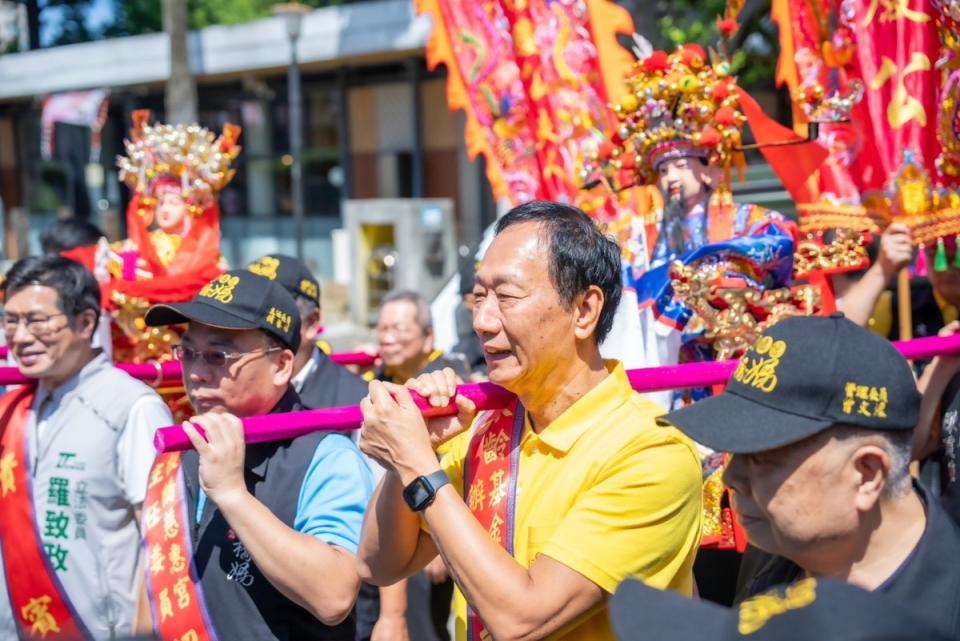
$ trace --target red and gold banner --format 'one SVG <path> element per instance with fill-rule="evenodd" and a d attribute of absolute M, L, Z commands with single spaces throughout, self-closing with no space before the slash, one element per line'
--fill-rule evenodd
<path fill-rule="evenodd" d="M 482 153 L 487 160 L 487 174 L 496 196 L 516 205 L 538 198 L 581 204 L 583 150 L 613 136 L 615 120 L 607 104 L 618 100 L 624 89 L 623 78 L 633 62 L 629 53 L 616 42 L 616 33 L 632 33 L 633 23 L 627 11 L 608 0 L 588 0 L 580 4 L 532 0 L 522 3 L 500 0 L 457 1 L 453 0 L 416 0 L 417 12 L 432 15 L 434 28 L 426 49 L 430 69 L 444 63 L 448 70 L 448 102 L 451 109 L 464 109 L 467 118 L 466 141 L 471 158 Z M 615 199 L 603 198 L 597 207 L 612 216 Z"/>
<path fill-rule="evenodd" d="M 478 426 L 469 445 L 465 462 L 464 486 L 465 500 L 472 513 L 493 539 L 513 556 L 515 502 L 520 446 L 525 423 L 523 407 L 515 400 L 506 409 L 487 412 L 478 419 Z M 479 641 L 491 638 L 479 616 L 472 608 L 468 607 L 467 631 L 469 641 Z"/>
<path fill-rule="evenodd" d="M 196 572 L 191 560 L 192 550 L 189 533 L 190 523 L 183 479 L 180 473 L 180 453 L 167 453 L 157 458 L 151 471 L 144 507 L 143 521 L 146 578 L 155 633 L 163 641 L 216 641 L 216 635 L 205 606 Z"/>
<path fill-rule="evenodd" d="M 4 430 L 0 444 L 0 543 L 3 549 L 5 578 L 13 612 L 22 636 L 33 639 L 63 639 L 74 641 L 92 639 L 73 609 L 52 566 L 41 542 L 36 526 L 30 483 L 30 462 L 27 455 L 26 440 L 26 427 L 35 389 L 31 386 L 25 386 L 6 394 L 0 400 L 0 429 Z"/>
<path fill-rule="evenodd" d="M 772 17 L 780 26 L 781 54 L 778 66 L 778 82 L 787 85 L 795 99 L 795 119 L 798 125 L 807 121 L 802 107 L 825 95 L 848 92 L 855 82 L 861 85 L 864 98 L 852 108 L 850 123 L 821 125 L 820 141 L 831 153 L 815 182 L 816 195 L 836 203 L 859 204 L 860 196 L 871 190 L 881 190 L 911 154 L 933 176 L 940 147 L 937 138 L 939 74 L 934 71 L 940 45 L 930 0 L 773 0 Z"/>

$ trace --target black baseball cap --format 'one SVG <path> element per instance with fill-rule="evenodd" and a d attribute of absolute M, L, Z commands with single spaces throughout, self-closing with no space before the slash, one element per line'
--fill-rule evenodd
<path fill-rule="evenodd" d="M 258 329 L 277 338 L 295 353 L 300 345 L 300 316 L 293 298 L 284 288 L 277 283 L 246 270 L 232 270 L 221 275 L 206 284 L 190 302 L 154 305 L 146 312 L 145 321 L 148 326 L 160 326 L 190 322 L 196 322 L 218 328 L 235 330 Z"/>
<path fill-rule="evenodd" d="M 808 578 L 747 599 L 737 607 L 727 608 L 710 602 L 688 598 L 675 592 L 658 590 L 635 580 L 627 580 L 619 586 L 610 603 L 610 616 L 615 633 L 621 641 L 697 641 L 706 638 L 716 641 L 752 640 L 759 641 L 943 641 L 950 638 L 885 594 L 866 591 L 836 579 Z"/>
<path fill-rule="evenodd" d="M 302 296 L 318 305 L 320 304 L 320 288 L 319 283 L 312 273 L 302 261 L 294 257 L 280 254 L 268 254 L 251 263 L 246 267 L 249 271 L 279 283 L 293 296 Z"/>
<path fill-rule="evenodd" d="M 694 440 L 717 451 L 733 453 L 749 453 L 769 450 L 802 440 L 834 425 L 844 425 L 876 430 L 911 430 L 918 421 L 920 395 L 910 366 L 889 341 L 857 325 L 838 313 L 826 317 L 789 317 L 763 332 L 753 347 L 744 354 L 723 393 L 665 415 L 659 421 L 674 425 Z"/>

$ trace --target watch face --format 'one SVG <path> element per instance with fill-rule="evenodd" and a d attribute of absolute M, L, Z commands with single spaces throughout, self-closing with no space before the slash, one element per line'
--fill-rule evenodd
<path fill-rule="evenodd" d="M 403 498 L 412 511 L 420 511 L 426 507 L 432 497 L 431 489 L 425 478 L 421 476 L 417 478 L 406 487 L 403 491 Z"/>

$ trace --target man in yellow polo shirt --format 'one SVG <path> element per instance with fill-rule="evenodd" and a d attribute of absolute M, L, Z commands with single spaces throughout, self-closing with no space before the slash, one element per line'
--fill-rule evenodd
<path fill-rule="evenodd" d="M 361 407 L 365 415 L 360 447 L 388 469 L 367 512 L 358 560 L 364 580 L 386 586 L 415 572 L 440 553 L 457 583 L 456 631 L 458 640 L 555 638 L 570 641 L 615 639 L 607 617 L 607 599 L 620 581 L 633 577 L 687 594 L 692 592 L 692 567 L 701 533 L 701 476 L 699 458 L 691 442 L 673 428 L 656 426 L 655 419 L 663 410 L 633 393 L 621 364 L 601 359 L 598 345 L 609 331 L 620 292 L 620 249 L 579 210 L 558 203 L 530 202 L 503 216 L 476 275 L 474 327 L 481 341 L 491 380 L 518 396 L 508 409 L 477 414 L 471 401 L 456 396 L 453 371 L 432 372 L 406 384 L 440 407 L 454 398 L 459 416 L 424 421 L 406 388 L 374 381 Z M 438 465 L 432 449 L 455 437 L 449 452 Z"/>

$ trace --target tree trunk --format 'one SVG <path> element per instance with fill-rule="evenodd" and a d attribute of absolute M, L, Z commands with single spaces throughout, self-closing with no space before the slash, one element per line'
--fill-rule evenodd
<path fill-rule="evenodd" d="M 195 81 L 192 76 L 189 61 L 188 39 L 189 33 L 187 17 L 186 0 L 163 0 L 163 21 L 164 31 L 168 34 L 170 42 L 170 76 L 166 84 L 165 99 L 166 114 L 165 121 L 173 124 L 197 122 L 197 98 Z"/>

